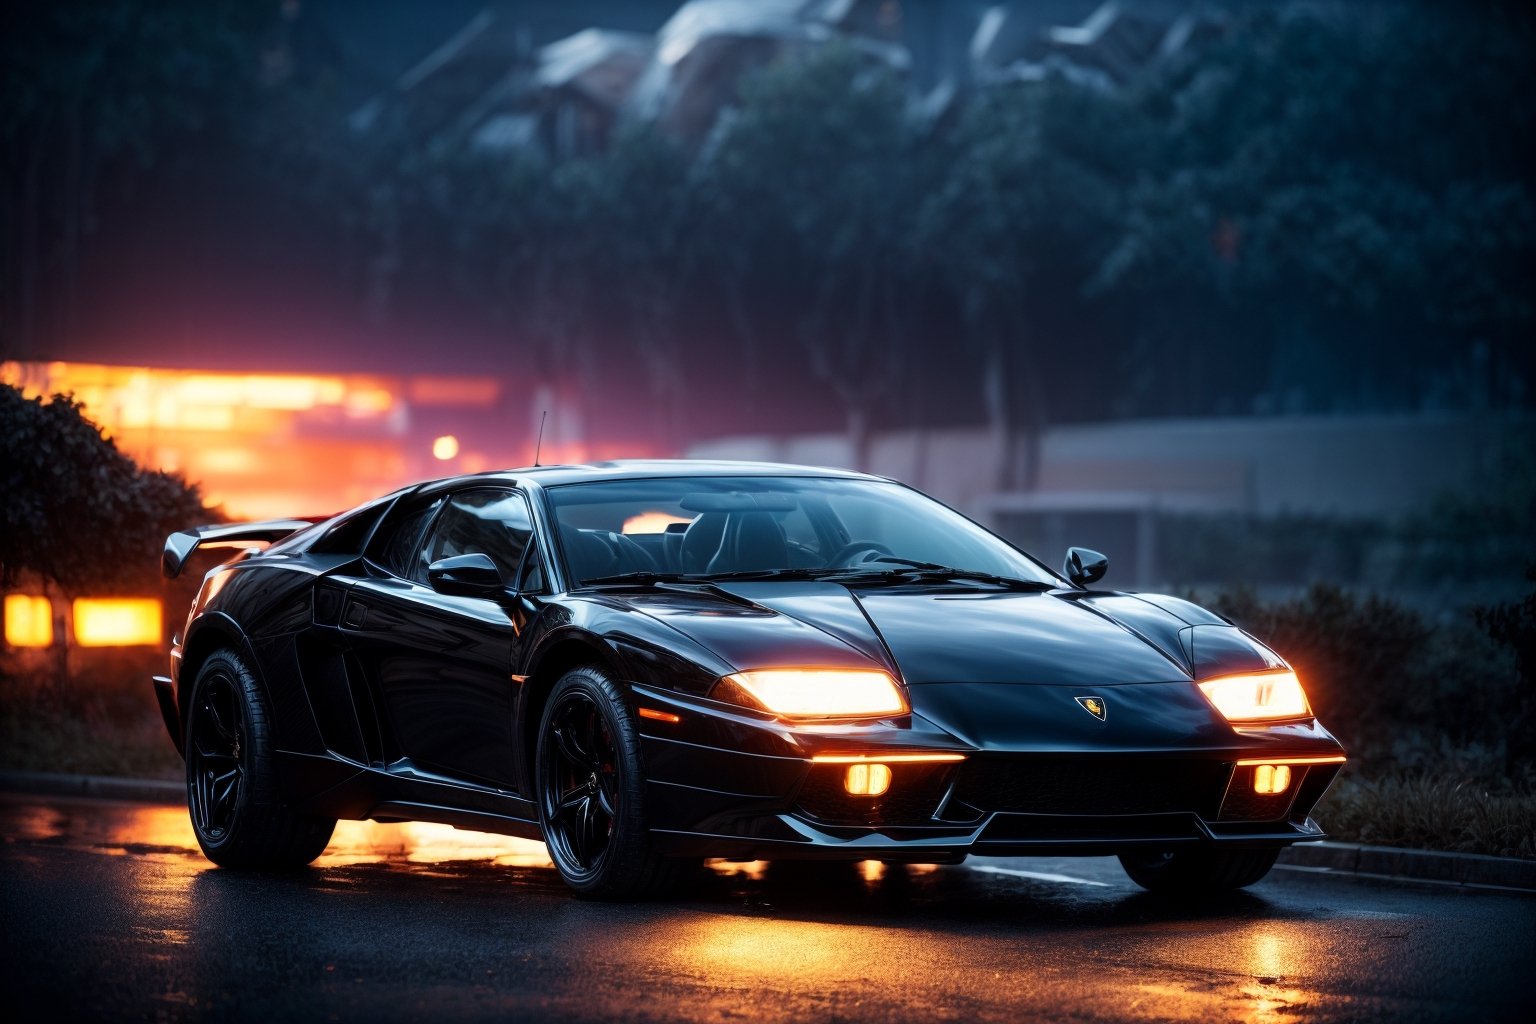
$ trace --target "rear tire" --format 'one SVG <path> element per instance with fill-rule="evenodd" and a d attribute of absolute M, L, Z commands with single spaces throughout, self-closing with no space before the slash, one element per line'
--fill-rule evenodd
<path fill-rule="evenodd" d="M 193 685 L 187 725 L 186 758 L 189 814 L 201 849 L 210 861 L 223 867 L 242 869 L 293 869 L 307 865 L 326 849 L 337 820 L 293 814 L 279 798 L 272 755 L 273 748 L 266 702 L 250 670 L 236 652 L 224 648 L 205 660 Z"/>
<path fill-rule="evenodd" d="M 1268 874 L 1278 858 L 1279 849 L 1247 849 L 1225 850 L 1196 849 L 1172 851 L 1122 854 L 1119 858 L 1123 868 L 1134 882 L 1150 891 L 1193 895 L 1234 890 L 1256 883 Z"/>
<path fill-rule="evenodd" d="M 541 716 L 536 755 L 536 784 L 541 826 L 550 855 L 566 884 L 582 897 L 610 900 L 649 899 L 672 890 L 686 862 L 661 856 L 653 848 L 644 811 L 644 779 L 638 731 L 620 687 L 597 668 L 586 667 L 569 671 L 555 686 Z"/>

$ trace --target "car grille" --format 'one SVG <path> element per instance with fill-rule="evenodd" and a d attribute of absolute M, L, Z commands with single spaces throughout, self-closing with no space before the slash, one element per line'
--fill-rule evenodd
<path fill-rule="evenodd" d="M 943 817 L 954 820 L 964 816 L 958 803 L 980 812 L 1099 815 L 1113 815 L 1194 812 L 1210 819 L 1216 815 L 1233 765 L 1229 762 L 1182 759 L 978 757 L 964 764 Z"/>

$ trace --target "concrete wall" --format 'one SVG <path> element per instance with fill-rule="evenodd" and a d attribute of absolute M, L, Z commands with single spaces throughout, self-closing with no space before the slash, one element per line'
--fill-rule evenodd
<path fill-rule="evenodd" d="M 1271 514 L 1285 512 L 1392 517 L 1408 512 L 1446 491 L 1467 491 L 1489 484 L 1505 449 L 1518 444 L 1531 451 L 1536 435 L 1536 418 L 1447 414 L 1419 416 L 1308 416 L 1214 419 L 1140 420 L 1056 427 L 1044 436 L 1039 490 L 1025 496 L 996 493 L 996 442 L 984 429 L 897 431 L 876 435 L 867 470 L 904 480 L 956 506 L 988 518 L 992 510 L 1005 507 L 1129 505 Z M 725 437 L 691 446 L 688 457 L 752 459 L 848 467 L 852 450 L 841 434 Z"/>

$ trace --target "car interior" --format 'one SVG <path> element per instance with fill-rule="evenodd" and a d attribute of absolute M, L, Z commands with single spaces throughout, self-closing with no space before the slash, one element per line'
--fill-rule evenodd
<path fill-rule="evenodd" d="M 583 580 L 636 572 L 703 574 L 818 566 L 825 561 L 812 546 L 788 538 L 783 520 L 802 507 L 792 497 L 779 495 L 700 493 L 687 495 L 677 503 L 680 513 L 693 513 L 690 519 L 677 516 L 659 532 L 630 532 L 561 525 L 561 538 L 573 576 Z"/>

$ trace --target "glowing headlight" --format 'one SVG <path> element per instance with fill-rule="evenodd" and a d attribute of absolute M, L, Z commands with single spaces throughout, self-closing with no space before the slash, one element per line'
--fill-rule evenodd
<path fill-rule="evenodd" d="M 870 670 L 772 669 L 737 673 L 724 677 L 713 693 L 716 698 L 758 708 L 788 718 L 857 718 L 904 714 L 908 709 L 904 695 L 888 674 L 882 671 Z"/>
<path fill-rule="evenodd" d="M 1236 723 L 1301 718 L 1311 714 L 1304 691 L 1294 672 L 1283 671 L 1225 677 L 1197 683 L 1205 696 L 1228 721 Z"/>

